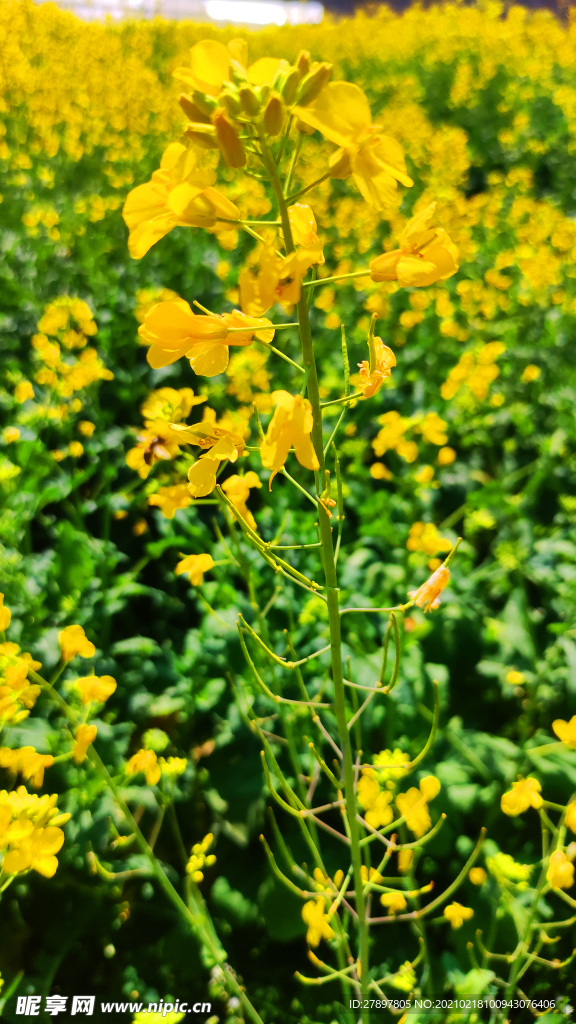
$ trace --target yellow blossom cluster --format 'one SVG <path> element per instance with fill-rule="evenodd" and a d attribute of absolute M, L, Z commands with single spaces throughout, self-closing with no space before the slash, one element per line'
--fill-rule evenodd
<path fill-rule="evenodd" d="M 495 361 L 505 350 L 506 346 L 500 342 L 489 342 L 476 351 L 470 350 L 463 354 L 457 364 L 450 372 L 446 381 L 441 388 L 441 394 L 443 398 L 448 399 L 453 398 L 465 385 L 477 400 L 484 400 L 487 396 L 490 384 L 499 376 L 500 370 Z"/>
<path fill-rule="evenodd" d="M 364 810 L 365 820 L 371 828 L 378 829 L 389 825 L 394 819 L 394 813 L 391 804 L 395 802 L 399 815 L 404 818 L 408 827 L 419 839 L 431 828 L 431 820 L 427 804 L 436 797 L 440 790 L 440 782 L 433 776 L 427 776 L 420 781 L 419 788 L 412 787 L 405 793 L 394 794 L 396 780 L 406 773 L 409 762 L 408 757 L 398 750 L 393 752 L 384 751 L 378 757 L 383 768 L 376 769 L 369 766 L 363 768 L 357 789 L 358 802 Z"/>
<path fill-rule="evenodd" d="M 194 882 L 198 883 L 202 881 L 204 877 L 204 870 L 208 867 L 212 866 L 216 861 L 216 855 L 206 853 L 213 843 L 214 837 L 212 833 L 208 833 L 201 842 L 193 845 L 190 857 L 186 867 L 187 874 L 190 875 Z"/>
<path fill-rule="evenodd" d="M 60 812 L 57 806 L 57 795 L 39 797 L 35 794 L 29 794 L 23 785 L 10 792 L 0 790 L 0 851 L 4 851 L 1 870 L 9 876 L 34 870 L 48 879 L 55 874 L 58 864 L 56 855 L 63 845 L 64 835 L 61 826 L 70 819 L 70 814 Z"/>

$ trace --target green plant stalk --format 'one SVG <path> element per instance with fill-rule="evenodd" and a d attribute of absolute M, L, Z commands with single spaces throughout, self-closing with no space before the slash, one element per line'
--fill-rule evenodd
<path fill-rule="evenodd" d="M 93 746 L 91 746 L 88 756 L 101 778 L 105 781 L 136 839 L 137 844 L 150 863 L 154 875 L 167 897 L 191 928 L 200 938 L 215 961 L 223 970 L 227 985 L 232 994 L 238 998 L 254 1024 L 263 1024 L 261 1018 L 246 996 L 227 964 L 227 955 L 220 942 L 209 914 L 199 890 L 194 893 L 190 892 L 190 908 L 183 900 L 166 875 L 153 851 L 146 840 L 113 778 Z M 29 676 L 37 682 L 59 707 L 73 727 L 78 726 L 79 720 L 67 703 L 53 687 L 33 670 L 29 669 Z"/>
<path fill-rule="evenodd" d="M 351 853 L 358 920 L 359 958 L 361 965 L 361 997 L 363 1001 L 369 999 L 369 933 L 361 872 L 362 863 L 354 781 L 354 770 L 351 743 L 346 720 L 344 683 L 341 647 L 341 630 L 337 574 L 330 521 L 323 508 L 318 509 L 322 558 L 325 577 L 329 620 L 332 672 L 335 695 L 334 707 L 337 721 L 340 746 L 344 756 L 344 771 L 346 810 L 350 833 Z M 303 290 L 297 306 L 304 366 L 308 372 L 307 393 L 313 409 L 312 440 L 322 475 L 324 467 L 322 416 L 318 380 L 308 308 Z M 287 253 L 293 252 L 294 248 L 287 204 L 274 162 L 262 136 L 261 140 L 263 157 L 278 204 Z M 369 1013 L 365 1011 L 362 1018 L 364 1024 L 369 1024 Z"/>

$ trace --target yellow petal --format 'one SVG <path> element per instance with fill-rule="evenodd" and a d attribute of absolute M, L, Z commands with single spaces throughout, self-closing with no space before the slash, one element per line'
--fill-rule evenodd
<path fill-rule="evenodd" d="M 188 470 L 189 490 L 193 497 L 202 497 L 208 495 L 213 491 L 216 484 L 216 475 L 218 464 L 216 461 L 206 457 L 202 457 Z"/>
<path fill-rule="evenodd" d="M 168 146 L 163 153 L 160 164 L 161 169 L 171 170 L 186 151 L 186 146 L 176 142 L 168 145 Z"/>
<path fill-rule="evenodd" d="M 160 240 L 176 226 L 176 220 L 171 212 L 167 211 L 136 226 L 131 232 L 128 241 L 128 247 L 130 255 L 133 259 L 141 259 L 155 243 Z"/>
<path fill-rule="evenodd" d="M 314 103 L 307 107 L 297 107 L 293 110 L 304 123 L 320 130 L 325 137 L 339 146 L 346 148 L 352 139 L 371 124 L 371 114 L 367 98 L 361 89 L 352 83 L 342 82 L 331 82 L 321 92 Z"/>
<path fill-rule="evenodd" d="M 229 351 L 228 346 L 217 342 L 211 342 L 207 341 L 194 344 L 192 348 L 187 353 L 190 359 L 190 365 L 196 374 L 210 377 L 222 373 L 228 365 L 229 359 Z"/>
<path fill-rule="evenodd" d="M 155 344 L 151 345 L 147 352 L 147 361 L 151 367 L 155 369 L 164 367 L 172 364 L 186 354 L 189 348 L 188 341 L 185 346 L 175 350 L 167 350 Z M 136 448 L 131 451 L 136 451 Z"/>
<path fill-rule="evenodd" d="M 269 57 L 263 57 L 252 64 L 248 69 L 248 78 L 253 85 L 272 84 L 281 59 Z"/>
<path fill-rule="evenodd" d="M 440 273 L 436 264 L 425 259 L 403 254 L 398 261 L 398 283 L 403 286 L 424 286 L 432 284 L 440 279 Z"/>
<path fill-rule="evenodd" d="M 217 40 L 204 40 L 192 47 L 190 57 L 190 65 L 191 71 L 197 83 L 196 88 L 213 96 L 217 96 L 221 90 L 223 82 L 227 80 L 229 76 L 230 54 L 226 46 Z"/>

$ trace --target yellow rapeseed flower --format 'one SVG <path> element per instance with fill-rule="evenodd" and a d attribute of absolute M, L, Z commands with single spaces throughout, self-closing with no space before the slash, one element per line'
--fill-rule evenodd
<path fill-rule="evenodd" d="M 426 286 L 453 276 L 458 270 L 458 250 L 444 229 L 431 227 L 431 223 L 435 212 L 436 203 L 432 203 L 408 222 L 401 236 L 399 249 L 385 253 L 371 261 L 370 266 L 371 276 L 374 281 L 389 281 L 396 280 L 402 286 Z"/>
<path fill-rule="evenodd" d="M 5 631 L 9 627 L 11 619 L 11 613 L 10 609 L 4 606 L 4 594 L 0 592 L 0 631 Z"/>
<path fill-rule="evenodd" d="M 450 572 L 448 568 L 442 565 L 434 571 L 427 581 L 416 590 L 408 591 L 408 595 L 412 601 L 426 613 L 431 609 L 436 609 L 440 604 L 440 595 L 447 585 L 450 578 Z"/>
<path fill-rule="evenodd" d="M 175 485 L 161 487 L 155 492 L 148 497 L 148 505 L 159 507 L 163 515 L 167 518 L 172 519 L 177 509 L 187 509 L 193 500 L 186 484 L 177 484 Z"/>
<path fill-rule="evenodd" d="M 573 832 L 576 833 L 576 801 L 571 801 L 567 806 L 566 810 L 565 819 L 566 826 Z"/>
<path fill-rule="evenodd" d="M 346 178 L 351 174 L 364 199 L 381 211 L 394 204 L 397 180 L 409 188 L 414 183 L 407 173 L 404 154 L 398 142 L 383 133 L 378 126 L 373 125 L 369 103 L 364 93 L 357 85 L 341 81 L 328 84 L 311 104 L 305 107 L 295 106 L 294 113 L 305 124 L 320 131 L 324 137 L 339 147 L 330 159 L 330 172 L 333 177 Z"/>
<path fill-rule="evenodd" d="M 531 807 L 537 809 L 541 807 L 543 803 L 543 799 L 541 795 L 541 784 L 535 777 L 529 777 L 528 778 L 519 780 L 512 783 L 512 789 L 503 794 L 501 801 L 501 808 L 503 812 L 509 816 L 516 816 L 523 813 Z"/>
<path fill-rule="evenodd" d="M 33 828 L 30 834 L 23 839 L 16 848 L 11 850 L 5 855 L 2 868 L 5 873 L 10 875 L 23 872 L 31 869 L 48 878 L 52 878 L 58 868 L 58 862 L 55 855 L 62 847 L 64 840 L 64 833 L 59 827 Z"/>
<path fill-rule="evenodd" d="M 382 342 L 381 338 L 375 336 L 372 341 L 371 361 L 365 360 L 358 364 L 360 380 L 359 386 L 363 393 L 364 400 L 374 396 L 380 389 L 385 379 L 391 377 L 392 369 L 397 363 L 396 358 L 392 350 Z"/>
<path fill-rule="evenodd" d="M 302 917 L 304 922 L 307 926 L 306 940 L 308 945 L 317 947 L 322 939 L 328 940 L 334 936 L 334 932 L 329 922 L 326 912 L 326 904 L 324 898 L 320 897 L 314 901 L 307 902 L 302 909 Z"/>
<path fill-rule="evenodd" d="M 270 421 L 266 435 L 260 449 L 263 466 L 271 470 L 270 489 L 275 475 L 284 467 L 289 451 L 293 447 L 299 463 L 309 470 L 317 470 L 319 466 L 318 458 L 312 444 L 311 435 L 313 420 L 312 406 L 309 400 L 299 395 L 294 396 L 283 390 L 278 390 L 271 393 L 276 409 Z"/>
<path fill-rule="evenodd" d="M 428 808 L 428 801 L 434 799 L 440 790 L 440 782 L 433 776 L 428 776 L 420 781 L 419 788 L 412 787 L 405 793 L 398 794 L 395 801 L 400 814 L 405 817 L 407 826 L 417 838 L 421 838 L 431 827 L 431 820 Z"/>
<path fill-rule="evenodd" d="M 143 772 L 148 785 L 155 785 L 160 780 L 161 772 L 160 766 L 158 765 L 156 753 L 151 750 L 141 749 L 131 757 L 126 766 L 125 771 L 127 775 L 135 775 Z"/>
<path fill-rule="evenodd" d="M 391 914 L 395 914 L 404 910 L 407 906 L 407 902 L 404 896 L 401 892 L 388 892 L 390 893 L 385 893 L 380 896 L 380 902 Z"/>
<path fill-rule="evenodd" d="M 97 726 L 84 724 L 79 726 L 75 733 L 75 741 L 72 752 L 74 761 L 79 764 L 84 760 L 87 754 L 88 747 L 94 742 L 97 734 Z"/>
<path fill-rule="evenodd" d="M 14 392 L 14 396 L 17 402 L 22 403 L 29 399 L 33 399 L 35 396 L 33 387 L 30 381 L 24 380 L 17 385 Z"/>
<path fill-rule="evenodd" d="M 96 649 L 93 643 L 88 640 L 83 629 L 80 625 L 70 625 L 59 633 L 59 641 L 61 652 L 62 660 L 68 662 L 78 655 L 84 658 L 91 658 L 94 656 Z"/>
<path fill-rule="evenodd" d="M 485 882 L 487 877 L 487 873 L 485 869 L 481 867 L 474 867 L 469 870 L 468 877 L 471 883 L 478 886 L 482 885 Z"/>
<path fill-rule="evenodd" d="M 277 302 L 286 307 L 294 306 L 300 300 L 302 279 L 311 266 L 324 264 L 324 257 L 322 247 L 318 241 L 308 246 L 298 246 L 295 251 L 286 257 L 279 256 L 273 243 L 265 243 L 260 250 L 258 270 L 255 274 L 248 266 L 243 267 L 239 275 L 240 303 L 243 312 L 252 317 L 261 317 Z"/>
<path fill-rule="evenodd" d="M 113 677 L 107 675 L 99 677 L 93 675 L 77 679 L 74 683 L 82 704 L 87 705 L 94 701 L 99 703 L 103 703 L 114 693 L 117 688 L 117 684 Z"/>
<path fill-rule="evenodd" d="M 240 215 L 238 208 L 213 187 L 216 180 L 216 173 L 209 168 L 201 169 L 198 164 L 204 152 L 193 143 L 187 147 L 179 143 L 171 143 L 164 152 L 159 169 L 154 172 L 150 181 L 135 188 L 129 193 L 123 208 L 123 217 L 130 232 L 128 243 L 129 252 L 133 259 L 141 259 L 153 245 L 178 225 L 211 228 L 222 218 L 226 221 L 236 221 Z"/>
<path fill-rule="evenodd" d="M 449 921 L 453 929 L 458 930 L 465 921 L 471 919 L 474 915 L 473 909 L 464 906 L 457 902 L 454 902 L 446 906 L 443 913 L 445 918 Z"/>
<path fill-rule="evenodd" d="M 188 574 L 191 585 L 200 586 L 203 581 L 203 575 L 213 567 L 214 563 L 211 555 L 207 554 L 193 555 L 185 556 L 178 564 L 175 569 L 176 575 Z"/>
<path fill-rule="evenodd" d="M 45 769 L 53 765 L 54 759 L 52 755 L 38 754 L 33 746 L 27 746 L 18 749 L 0 748 L 0 767 L 6 768 L 14 774 L 20 774 L 25 781 L 30 780 L 34 787 L 39 788 L 43 785 Z"/>
<path fill-rule="evenodd" d="M 233 503 L 238 512 L 254 530 L 256 527 L 256 523 L 251 512 L 247 507 L 246 503 L 249 497 L 251 489 L 257 488 L 261 488 L 262 484 L 259 478 L 255 472 L 250 471 L 242 476 L 236 475 L 227 478 L 222 485 L 222 489 Z"/>
<path fill-rule="evenodd" d="M 357 794 L 358 803 L 364 810 L 365 819 L 371 827 L 377 829 L 385 826 L 392 822 L 394 816 L 391 805 L 393 797 L 391 792 L 380 787 L 376 771 L 371 768 L 364 768 L 360 779 L 358 783 Z"/>
<path fill-rule="evenodd" d="M 560 740 L 565 744 L 572 749 L 576 749 L 576 715 L 573 715 L 569 722 L 560 719 L 556 720 L 552 723 L 553 730 Z"/>
<path fill-rule="evenodd" d="M 574 883 L 574 866 L 568 859 L 565 853 L 559 850 L 557 850 L 551 855 L 546 877 L 550 885 L 554 889 L 564 889 L 571 888 Z"/>

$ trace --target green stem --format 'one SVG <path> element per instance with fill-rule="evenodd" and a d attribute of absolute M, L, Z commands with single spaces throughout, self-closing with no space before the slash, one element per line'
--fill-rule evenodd
<path fill-rule="evenodd" d="M 335 707 L 340 745 L 344 758 L 344 769 L 346 812 L 349 828 L 358 920 L 359 958 L 361 965 L 361 998 L 367 1001 L 369 989 L 369 933 L 361 872 L 362 861 L 355 792 L 355 782 L 351 743 L 346 717 L 344 679 L 342 661 L 339 592 L 330 521 L 327 515 L 319 511 L 320 540 L 325 578 L 329 619 L 332 672 L 335 696 Z M 305 293 L 302 292 L 297 308 L 304 365 L 309 372 L 307 390 L 313 413 L 312 440 L 322 475 L 324 468 L 322 417 L 318 380 L 309 314 Z M 288 202 L 293 202 L 295 197 L 285 200 L 275 165 L 263 138 L 261 138 L 263 157 L 279 207 L 287 253 L 294 252 L 294 246 L 288 212 Z M 370 1024 L 367 1010 L 363 1015 L 363 1024 Z"/>

